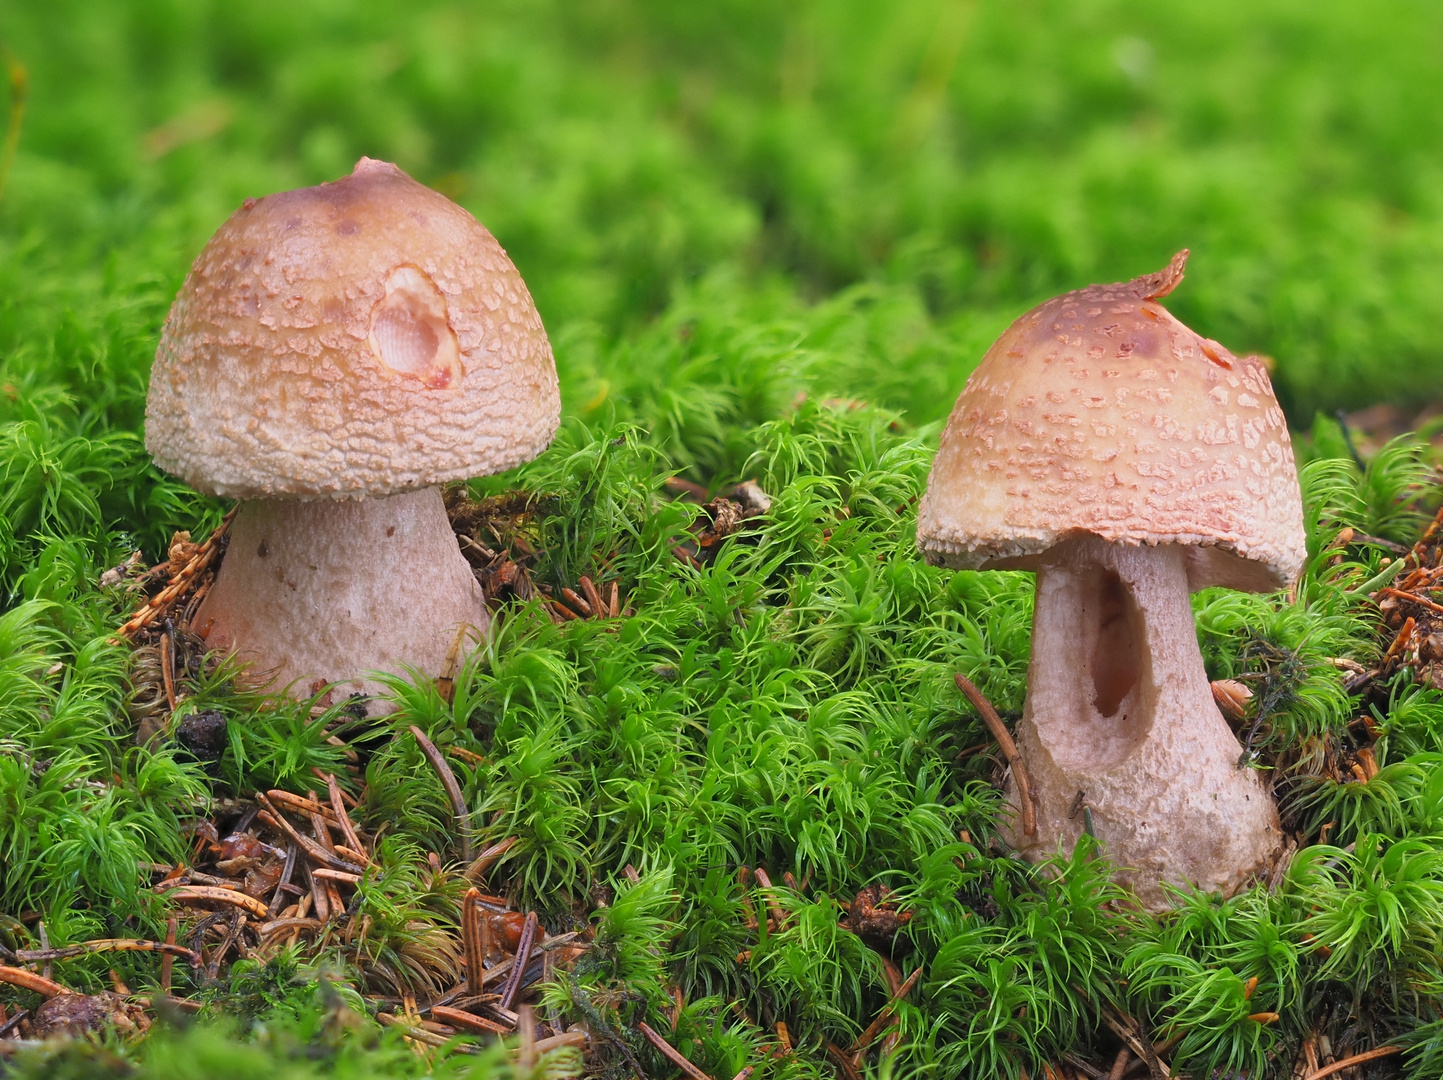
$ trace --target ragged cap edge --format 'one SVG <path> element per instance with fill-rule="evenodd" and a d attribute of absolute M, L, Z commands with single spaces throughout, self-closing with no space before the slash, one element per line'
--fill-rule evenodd
<path fill-rule="evenodd" d="M 1158 300 L 1170 294 L 1183 280 L 1186 264 L 1190 253 L 1189 249 L 1184 248 L 1174 255 L 1166 267 L 1159 271 L 1132 279 L 1129 285 L 1142 300 Z"/>

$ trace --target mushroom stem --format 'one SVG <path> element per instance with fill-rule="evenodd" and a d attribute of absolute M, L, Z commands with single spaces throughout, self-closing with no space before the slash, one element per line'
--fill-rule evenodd
<path fill-rule="evenodd" d="M 452 533 L 439 489 L 432 487 L 379 498 L 347 501 L 276 499 L 246 501 L 240 505 L 223 565 L 193 622 L 212 649 L 235 650 L 257 680 L 301 696 L 315 692 L 325 682 L 339 683 L 337 697 L 350 693 L 375 694 L 384 688 L 368 672 L 400 672 L 408 666 L 433 677 L 439 674 L 460 626 L 469 625 L 482 637 L 490 627 L 483 594 Z"/>
<path fill-rule="evenodd" d="M 1073 533 L 1039 556 L 1027 704 L 1016 735 L 1030 770 L 1038 827 L 1036 836 L 1014 835 L 1015 846 L 1037 857 L 1074 844 L 1085 823 L 1076 810 L 1085 803 L 1109 857 L 1144 905 L 1158 910 L 1170 906 L 1162 882 L 1231 893 L 1272 860 L 1282 842 L 1275 806 L 1259 773 L 1238 766 L 1242 748 L 1215 706 L 1199 648 L 1189 598 L 1186 547 L 1172 545 L 1136 546 L 1110 542 L 1090 533 Z"/>

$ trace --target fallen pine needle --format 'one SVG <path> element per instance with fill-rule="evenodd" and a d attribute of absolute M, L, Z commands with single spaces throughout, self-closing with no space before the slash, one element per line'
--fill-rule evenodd
<path fill-rule="evenodd" d="M 537 1041 L 534 1046 L 534 1051 L 539 1054 L 563 1047 L 574 1047 L 584 1049 L 589 1041 L 586 1032 L 579 1030 L 571 1030 Z"/>
<path fill-rule="evenodd" d="M 880 1011 L 874 1020 L 858 1039 L 851 1050 L 855 1056 L 865 1051 L 892 1015 L 898 1005 L 912 989 L 920 976 L 922 969 L 919 967 L 906 979 Z"/>
<path fill-rule="evenodd" d="M 382 1024 L 400 1029 L 405 1037 L 428 1046 L 439 1047 L 447 1045 L 450 1040 L 446 1037 L 417 1026 L 393 1014 L 377 1013 L 375 1018 Z M 475 1047 L 467 1044 L 458 1044 L 451 1049 L 466 1053 L 476 1053 Z"/>
<path fill-rule="evenodd" d="M 664 1038 L 643 1022 L 638 1027 L 648 1041 L 669 1060 L 693 1080 L 712 1080 L 709 1076 L 680 1053 Z"/>
<path fill-rule="evenodd" d="M 471 822 L 460 787 L 444 757 L 433 743 L 417 725 L 411 725 L 409 729 L 437 773 L 451 803 L 461 836 L 462 846 L 462 862 L 470 864 L 474 856 Z"/>
<path fill-rule="evenodd" d="M 478 882 L 489 872 L 493 865 L 517 843 L 519 838 L 515 836 L 510 836 L 486 848 L 474 861 L 469 864 L 463 872 L 463 876 L 474 882 Z"/>
<path fill-rule="evenodd" d="M 462 1030 L 478 1034 L 494 1034 L 501 1035 L 510 1034 L 510 1030 L 503 1025 L 466 1011 L 450 1007 L 437 1005 L 429 1009 L 432 1017 Z"/>
<path fill-rule="evenodd" d="M 1304 1080 L 1320 1080 L 1346 1069 L 1372 1060 L 1391 1055 L 1401 1053 L 1403 1047 L 1395 1046 L 1385 1046 L 1354 1055 L 1348 1058 L 1335 1062 L 1308 1075 Z"/>
<path fill-rule="evenodd" d="M 478 908 L 479 890 L 472 886 L 462 899 L 461 916 L 462 939 L 468 991 L 474 996 L 482 992 L 482 979 L 484 968 L 484 942 L 482 920 Z"/>
<path fill-rule="evenodd" d="M 292 809 L 299 813 L 310 815 L 320 814 L 331 825 L 338 825 L 338 820 L 333 807 L 317 800 L 301 796 L 279 789 L 270 789 L 266 795 L 274 802 Z"/>
<path fill-rule="evenodd" d="M 848 1056 L 838 1047 L 828 1040 L 825 1045 L 826 1052 L 834 1061 L 845 1080 L 861 1080 L 861 1076 Z"/>
<path fill-rule="evenodd" d="M 182 886 L 171 890 L 165 894 L 168 898 L 181 903 L 215 902 L 232 905 L 264 919 L 268 914 L 268 906 L 264 903 L 240 891 L 209 886 Z"/>
<path fill-rule="evenodd" d="M 353 884 L 359 883 L 362 879 L 362 875 L 324 868 L 319 868 L 311 871 L 313 876 L 324 880 Z"/>
<path fill-rule="evenodd" d="M 358 874 L 364 873 L 364 867 L 328 851 L 316 841 L 299 833 L 265 794 L 257 792 L 255 799 L 269 811 L 268 823 L 272 822 L 315 863 L 335 869 Z"/>
<path fill-rule="evenodd" d="M 527 912 L 518 943 L 512 968 L 502 989 L 499 1004 L 502 1009 L 510 1010 L 520 990 L 526 967 L 529 963 L 531 950 L 537 934 L 539 922 L 536 911 Z"/>
<path fill-rule="evenodd" d="M 32 972 L 19 968 L 4 965 L 0 965 L 0 981 L 34 992 L 47 998 L 74 993 L 69 988 Z"/>
<path fill-rule="evenodd" d="M 954 680 L 959 689 L 965 694 L 975 707 L 1002 750 L 1017 782 L 1019 799 L 1022 813 L 1024 835 L 1035 836 L 1037 832 L 1036 815 L 1030 788 L 1030 782 L 1025 763 L 1015 742 L 991 704 L 975 685 L 960 673 L 954 673 Z"/>

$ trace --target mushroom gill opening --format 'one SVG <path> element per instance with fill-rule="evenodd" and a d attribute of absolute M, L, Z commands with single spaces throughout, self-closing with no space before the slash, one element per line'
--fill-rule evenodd
<path fill-rule="evenodd" d="M 458 381 L 460 376 L 459 349 L 456 337 L 449 324 L 446 300 L 430 277 L 417 267 L 405 265 L 392 269 L 385 282 L 385 295 L 372 310 L 370 325 L 370 342 L 373 353 L 383 365 L 396 373 L 418 379 L 428 388 L 444 389 Z"/>

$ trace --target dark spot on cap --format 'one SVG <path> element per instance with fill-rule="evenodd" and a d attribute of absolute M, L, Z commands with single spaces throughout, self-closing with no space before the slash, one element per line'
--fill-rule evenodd
<path fill-rule="evenodd" d="M 393 536 L 395 532 L 395 526 L 391 526 L 387 528 L 386 535 L 388 538 Z"/>
<path fill-rule="evenodd" d="M 266 558 L 268 554 L 268 548 L 264 540 L 262 540 L 259 545 L 257 551 L 258 558 Z"/>

